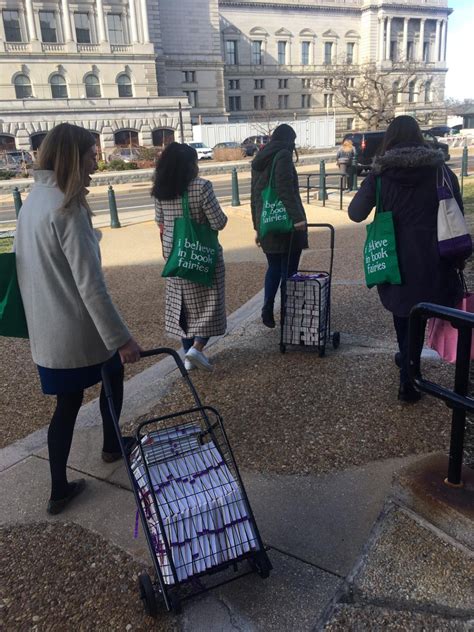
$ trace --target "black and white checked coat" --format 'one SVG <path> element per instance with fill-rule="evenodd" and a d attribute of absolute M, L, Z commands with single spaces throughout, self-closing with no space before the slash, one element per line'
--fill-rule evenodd
<path fill-rule="evenodd" d="M 220 245 L 214 281 L 210 288 L 178 277 L 166 277 L 166 292 L 165 325 L 166 331 L 171 335 L 188 338 L 196 336 L 208 337 L 224 334 L 226 329 L 225 286 L 225 271 L 222 247 Z M 188 186 L 190 217 L 200 223 L 208 223 L 214 230 L 222 230 L 228 221 L 217 200 L 210 181 L 197 177 Z M 172 250 L 174 219 L 183 215 L 180 197 L 173 200 L 155 200 L 155 217 L 158 224 L 164 225 L 163 240 L 163 255 L 166 260 Z"/>

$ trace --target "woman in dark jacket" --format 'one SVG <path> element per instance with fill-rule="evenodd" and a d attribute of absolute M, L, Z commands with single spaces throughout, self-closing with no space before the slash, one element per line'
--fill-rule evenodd
<path fill-rule="evenodd" d="M 438 210 L 437 175 L 444 162 L 442 152 L 425 147 L 421 131 L 416 120 L 409 116 L 399 116 L 394 119 L 386 131 L 380 154 L 374 160 L 373 168 L 349 206 L 349 216 L 353 221 L 360 222 L 366 219 L 375 205 L 376 197 L 375 189 L 377 176 L 381 178 L 381 191 L 383 208 L 393 213 L 399 265 L 402 283 L 398 285 L 384 284 L 377 286 L 382 305 L 392 313 L 400 352 L 395 359 L 400 369 L 400 385 L 398 399 L 407 402 L 419 401 L 420 395 L 410 383 L 408 375 L 407 349 L 408 345 L 408 319 L 411 308 L 419 302 L 424 301 L 452 307 L 462 297 L 462 287 L 456 266 L 452 262 L 440 258 L 437 237 L 437 216 Z M 456 176 L 448 169 L 454 195 L 461 209 L 463 205 Z M 420 354 L 423 344 L 420 340 Z"/>
<path fill-rule="evenodd" d="M 257 233 L 256 243 L 261 246 L 267 258 L 268 266 L 265 278 L 264 293 L 264 303 L 262 311 L 262 319 L 264 326 L 275 328 L 274 311 L 274 301 L 280 282 L 284 283 L 286 279 L 297 271 L 302 249 L 308 247 L 306 216 L 299 192 L 298 179 L 292 156 L 295 149 L 296 132 L 288 125 L 282 124 L 275 129 L 269 143 L 260 151 L 252 162 L 251 187 L 251 205 L 253 225 Z M 268 186 L 274 158 L 275 162 L 273 180 L 279 197 L 292 221 L 295 230 L 291 244 L 291 252 L 289 257 L 291 233 L 281 234 L 268 234 L 261 241 L 257 235 L 262 211 L 262 192 Z"/>

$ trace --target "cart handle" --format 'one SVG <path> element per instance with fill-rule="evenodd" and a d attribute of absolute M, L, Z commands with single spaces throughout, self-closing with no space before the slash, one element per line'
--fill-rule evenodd
<path fill-rule="evenodd" d="M 308 223 L 306 228 L 327 228 L 330 232 L 330 246 L 331 250 L 334 250 L 335 240 L 335 231 L 334 226 L 328 223 Z"/>

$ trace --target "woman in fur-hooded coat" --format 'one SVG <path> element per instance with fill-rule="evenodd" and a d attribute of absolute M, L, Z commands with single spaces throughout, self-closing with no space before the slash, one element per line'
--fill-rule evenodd
<path fill-rule="evenodd" d="M 401 281 L 401 285 L 382 284 L 377 286 L 382 305 L 392 313 L 401 355 L 397 354 L 397 362 L 401 367 L 399 399 L 408 401 L 402 393 L 411 391 L 406 367 L 408 318 L 411 309 L 416 303 L 424 301 L 453 307 L 463 294 L 457 267 L 451 262 L 441 259 L 438 251 L 437 228 L 438 201 L 437 192 L 437 175 L 444 162 L 442 153 L 426 146 L 417 122 L 410 116 L 401 116 L 394 119 L 387 130 L 380 154 L 374 160 L 373 168 L 349 206 L 349 216 L 353 221 L 360 222 L 367 218 L 375 205 L 376 191 L 376 178 L 380 175 L 383 208 L 393 213 Z M 462 210 L 463 206 L 457 178 L 451 170 L 447 168 L 455 198 Z M 413 399 L 419 399 L 417 392 Z"/>

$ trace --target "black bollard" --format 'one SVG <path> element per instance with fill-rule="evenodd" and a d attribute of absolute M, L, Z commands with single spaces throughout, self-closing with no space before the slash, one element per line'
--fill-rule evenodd
<path fill-rule="evenodd" d="M 320 161 L 319 181 L 319 185 L 318 200 L 325 202 L 327 198 L 326 187 L 326 180 L 325 163 L 324 159 Z"/>
<path fill-rule="evenodd" d="M 241 205 L 239 195 L 238 178 L 237 174 L 237 170 L 234 166 L 234 168 L 232 168 L 232 197 L 231 206 L 236 207 L 234 206 L 239 206 Z"/>
<path fill-rule="evenodd" d="M 21 194 L 18 188 L 19 187 L 15 187 L 13 191 L 13 197 L 15 209 L 16 217 L 18 218 L 19 213 L 22 206 L 22 201 Z"/>
<path fill-rule="evenodd" d="M 115 194 L 112 186 L 109 184 L 108 192 L 108 196 L 110 215 L 111 219 L 110 228 L 120 228 L 121 226 L 118 216 L 118 212 L 116 203 Z"/>
<path fill-rule="evenodd" d="M 358 189 L 358 157 L 356 148 L 354 146 L 354 156 L 352 164 L 352 168 L 353 172 L 352 171 L 351 191 L 357 191 Z"/>

